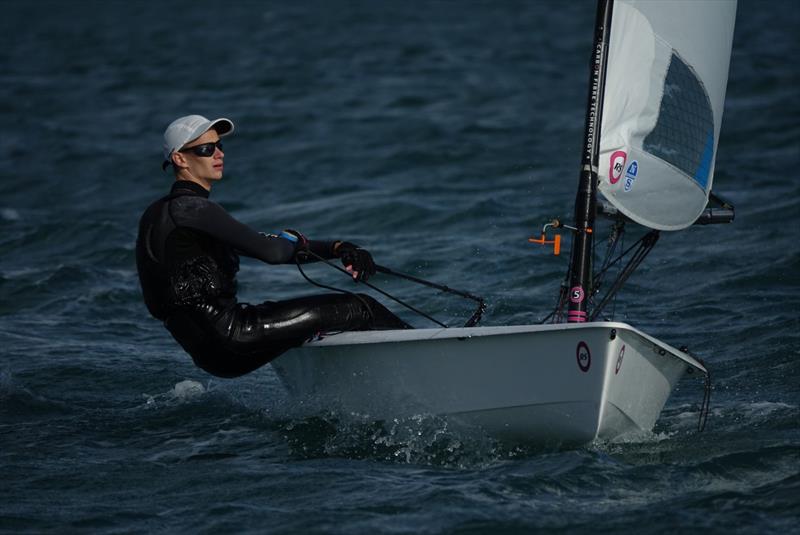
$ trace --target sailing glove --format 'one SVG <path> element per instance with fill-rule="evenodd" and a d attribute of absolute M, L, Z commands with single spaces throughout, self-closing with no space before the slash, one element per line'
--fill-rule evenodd
<path fill-rule="evenodd" d="M 375 263 L 370 253 L 366 250 L 361 248 L 356 245 L 349 242 L 339 242 L 335 249 L 335 255 L 341 259 L 342 263 L 352 273 L 356 281 L 365 281 L 376 272 Z"/>

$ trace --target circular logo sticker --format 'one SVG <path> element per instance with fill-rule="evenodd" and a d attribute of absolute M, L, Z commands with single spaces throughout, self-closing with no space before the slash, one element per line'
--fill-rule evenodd
<path fill-rule="evenodd" d="M 575 286 L 570 291 L 570 301 L 574 303 L 581 303 L 584 299 L 584 289 L 580 286 Z"/>
<path fill-rule="evenodd" d="M 625 151 L 615 151 L 610 158 L 610 164 L 608 176 L 610 184 L 616 184 L 620 179 L 624 170 L 627 156 Z"/>
<path fill-rule="evenodd" d="M 627 346 L 623 345 L 620 350 L 617 361 L 616 362 L 615 371 L 615 375 L 618 374 L 621 368 L 623 361 L 625 351 L 626 347 Z"/>
<path fill-rule="evenodd" d="M 582 341 L 578 343 L 576 350 L 576 356 L 577 362 L 579 367 L 582 372 L 588 372 L 591 365 L 591 354 L 588 345 Z"/>

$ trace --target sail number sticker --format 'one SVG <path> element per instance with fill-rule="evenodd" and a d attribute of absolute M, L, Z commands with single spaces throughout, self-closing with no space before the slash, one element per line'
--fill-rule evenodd
<path fill-rule="evenodd" d="M 610 164 L 608 176 L 609 176 L 609 181 L 612 185 L 617 183 L 620 179 L 623 173 L 625 166 L 627 155 L 625 151 L 618 150 L 613 153 L 610 158 Z"/>
<path fill-rule="evenodd" d="M 582 372 L 588 372 L 590 368 L 591 364 L 591 354 L 588 345 L 584 341 L 580 341 L 577 346 L 576 351 L 576 356 L 577 362 L 579 367 Z"/>

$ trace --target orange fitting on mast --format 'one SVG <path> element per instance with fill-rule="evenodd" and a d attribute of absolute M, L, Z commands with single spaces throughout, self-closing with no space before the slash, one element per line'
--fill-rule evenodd
<path fill-rule="evenodd" d="M 555 234 L 553 240 L 547 240 L 544 231 L 539 238 L 531 237 L 527 240 L 531 243 L 534 243 L 544 245 L 552 244 L 553 246 L 554 255 L 560 255 L 561 238 L 560 234 Z"/>

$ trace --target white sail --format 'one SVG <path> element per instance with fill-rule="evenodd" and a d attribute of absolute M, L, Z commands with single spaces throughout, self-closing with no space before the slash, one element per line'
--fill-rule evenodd
<path fill-rule="evenodd" d="M 736 10 L 736 0 L 618 0 L 614 2 L 602 120 L 599 166 L 599 190 L 621 212 L 642 225 L 661 230 L 677 230 L 691 225 L 705 208 L 712 185 L 715 159 L 723 111 Z"/>

